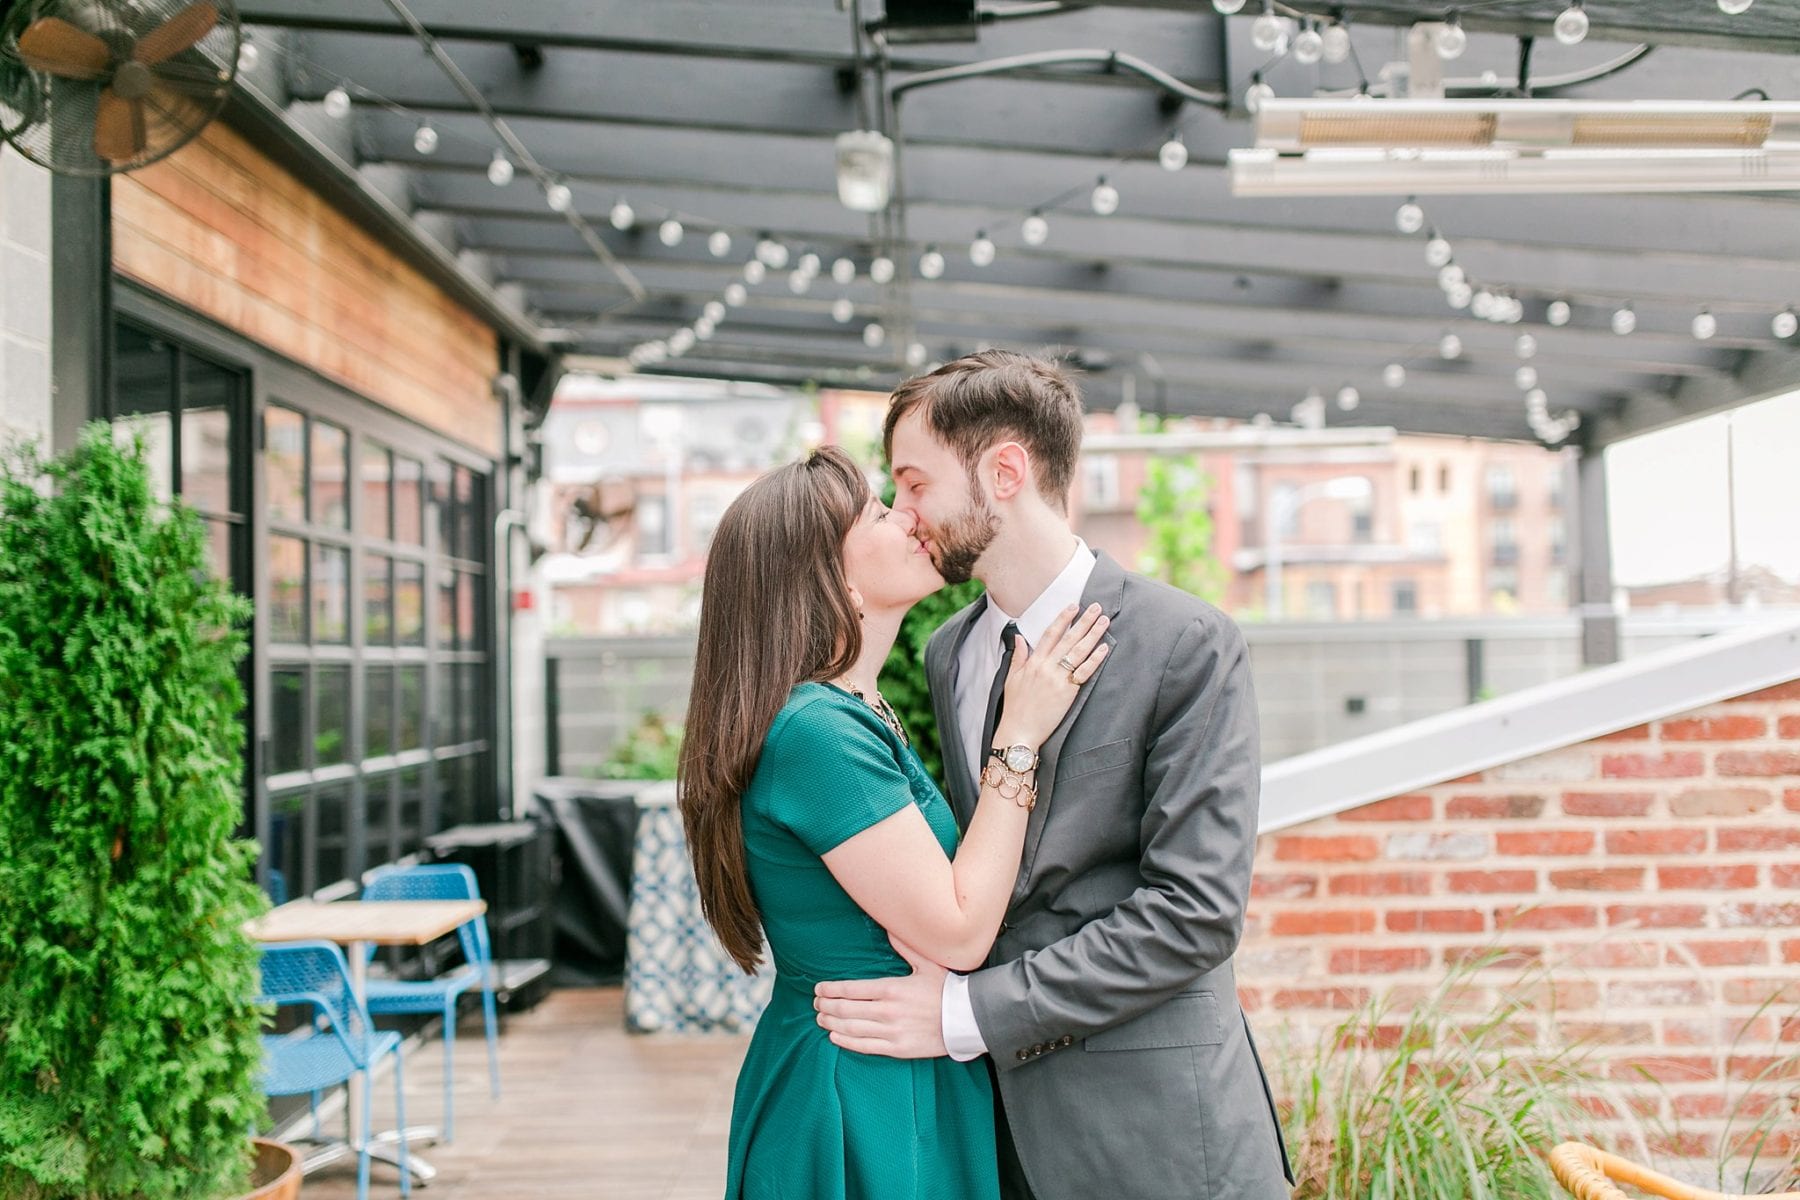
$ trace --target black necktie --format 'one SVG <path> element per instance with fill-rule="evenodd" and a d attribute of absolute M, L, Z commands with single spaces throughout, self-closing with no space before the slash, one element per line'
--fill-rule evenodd
<path fill-rule="evenodd" d="M 978 777 L 985 767 L 1002 712 L 1004 699 L 1004 687 L 1013 655 L 1015 639 L 1019 633 L 1017 623 L 1009 622 L 1000 634 L 1003 650 L 993 679 L 987 704 L 982 741 L 977 748 L 979 760 L 974 766 Z"/>

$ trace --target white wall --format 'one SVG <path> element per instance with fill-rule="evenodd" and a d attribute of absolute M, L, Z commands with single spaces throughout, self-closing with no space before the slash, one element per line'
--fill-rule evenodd
<path fill-rule="evenodd" d="M 51 175 L 8 148 L 0 150 L 0 440 L 35 439 L 48 450 L 51 403 L 50 368 L 50 243 Z"/>

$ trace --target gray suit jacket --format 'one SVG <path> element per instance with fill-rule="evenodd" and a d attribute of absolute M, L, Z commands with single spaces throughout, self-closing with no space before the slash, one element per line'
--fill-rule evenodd
<path fill-rule="evenodd" d="M 1098 602 L 1112 618 L 1109 656 L 1041 751 L 1039 800 L 1029 822 L 1018 883 L 987 968 L 970 976 L 975 1018 L 997 1069 L 1000 1092 L 1027 1182 L 1039 1200 L 1207 1198 L 1211 1200 L 1275 1200 L 1289 1196 L 1288 1165 L 1271 1094 L 1237 996 L 1231 957 L 1241 936 L 1257 829 L 1260 772 L 1257 716 L 1244 640 L 1230 618 L 1189 594 L 1129 572 L 1102 553 L 1084 590 L 1083 605 Z M 985 598 L 952 618 L 928 642 L 926 664 L 953 805 L 965 827 L 978 797 L 957 725 L 953 699 L 958 651 Z"/>

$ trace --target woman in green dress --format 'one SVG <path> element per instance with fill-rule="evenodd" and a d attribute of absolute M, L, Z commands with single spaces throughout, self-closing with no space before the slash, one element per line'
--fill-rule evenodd
<path fill-rule="evenodd" d="M 728 508 L 715 532 L 705 577 L 696 664 L 680 767 L 681 806 L 704 910 L 726 950 L 748 972 L 760 964 L 765 936 L 776 967 L 774 989 L 739 1074 L 732 1119 L 726 1200 L 994 1200 L 998 1193 L 993 1103 L 985 1064 L 944 1058 L 909 1060 L 864 1055 L 840 1048 L 815 1021 L 812 992 L 817 981 L 904 975 L 911 969 L 900 951 L 962 971 L 984 964 L 1016 879 L 1036 778 L 1018 753 L 987 767 L 975 816 L 962 834 L 875 683 L 906 611 L 943 582 L 911 525 L 878 502 L 861 471 L 839 449 L 826 448 L 758 480 Z M 993 740 L 1002 747 L 1040 747 L 1103 657 L 1105 620 L 1096 607 L 1081 615 L 1069 608 L 1048 630 L 1037 653 L 1017 643 Z"/>

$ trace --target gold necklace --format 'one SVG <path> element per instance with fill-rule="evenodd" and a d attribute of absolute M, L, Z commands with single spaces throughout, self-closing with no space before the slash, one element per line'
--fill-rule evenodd
<path fill-rule="evenodd" d="M 900 739 L 903 745 L 910 746 L 910 739 L 897 713 L 886 699 L 876 690 L 872 701 L 857 687 L 847 684 L 846 689 L 860 701 L 869 706 Z"/>

